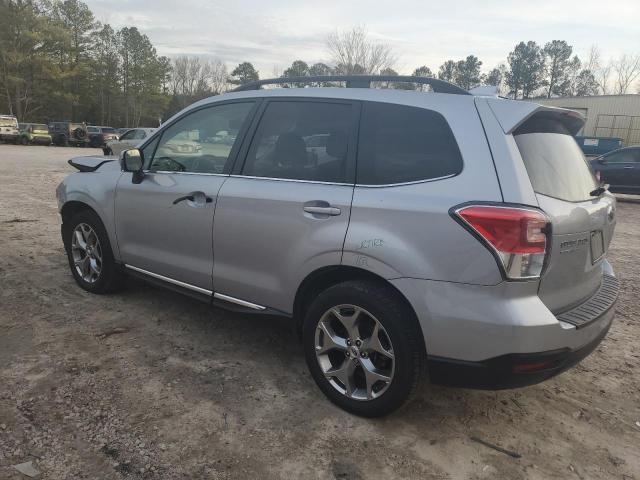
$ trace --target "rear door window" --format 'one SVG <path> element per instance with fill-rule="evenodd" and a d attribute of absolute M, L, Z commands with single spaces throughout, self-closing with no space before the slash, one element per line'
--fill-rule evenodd
<path fill-rule="evenodd" d="M 290 179 L 339 183 L 349 182 L 348 165 L 349 140 L 353 122 L 353 104 L 342 103 L 303 101 L 272 101 L 267 106 L 263 114 L 248 152 L 242 175 L 279 179 Z"/>
<path fill-rule="evenodd" d="M 563 200 L 575 202 L 590 199 L 590 194 L 598 185 L 596 180 L 580 148 L 574 139 L 560 122 L 552 120 L 547 120 L 544 125 L 536 124 L 534 128 L 529 128 L 526 124 L 514 132 L 514 137 L 520 152 L 534 190 L 537 193 Z"/>
<path fill-rule="evenodd" d="M 463 161 L 453 134 L 444 117 L 438 112 L 421 108 L 375 102 L 365 102 L 362 111 L 358 147 L 357 170 L 357 183 L 364 185 L 386 185 L 436 179 L 456 175 L 462 171 Z"/>

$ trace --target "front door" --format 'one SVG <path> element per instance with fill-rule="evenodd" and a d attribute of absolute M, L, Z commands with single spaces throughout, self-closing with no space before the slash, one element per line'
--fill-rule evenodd
<path fill-rule="evenodd" d="M 290 314 L 297 287 L 307 274 L 321 267 L 340 264 L 343 244 L 348 225 L 353 189 L 355 128 L 358 105 L 345 101 L 275 99 L 265 103 L 250 145 L 242 148 L 247 151 L 244 164 L 239 166 L 221 188 L 214 220 L 214 289 L 217 296 L 226 300 L 250 302 L 255 308 L 268 307 Z"/>
<path fill-rule="evenodd" d="M 211 291 L 213 258 L 212 245 L 212 228 L 217 195 L 228 174 L 254 103 L 253 101 L 213 105 L 190 113 L 164 129 L 160 135 L 142 148 L 146 173 L 142 182 L 138 185 L 131 182 L 131 173 L 123 174 L 117 186 L 115 205 L 116 231 L 121 258 L 128 268 L 183 283 L 189 288 Z"/>

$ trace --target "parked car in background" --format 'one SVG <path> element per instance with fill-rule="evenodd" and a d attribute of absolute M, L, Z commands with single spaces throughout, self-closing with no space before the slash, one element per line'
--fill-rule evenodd
<path fill-rule="evenodd" d="M 53 142 L 56 146 L 75 146 L 84 147 L 89 144 L 89 137 L 86 124 L 64 121 L 60 122 L 51 122 L 48 126 Z"/>
<path fill-rule="evenodd" d="M 104 155 L 119 155 L 122 151 L 139 145 L 153 133 L 157 129 L 151 128 L 134 128 L 126 131 L 117 139 L 108 141 L 103 148 Z"/>
<path fill-rule="evenodd" d="M 626 194 L 640 194 L 640 146 L 631 146 L 610 152 L 597 158 L 590 160 L 590 163 L 594 171 L 596 176 L 601 183 L 608 184 L 610 192 Z"/>
<path fill-rule="evenodd" d="M 0 141 L 15 143 L 19 136 L 18 122 L 16 117 L 11 115 L 0 115 Z"/>
<path fill-rule="evenodd" d="M 48 127 L 46 124 L 24 123 L 19 125 L 19 136 L 18 143 L 25 145 L 35 144 L 44 145 L 50 145 L 52 142 L 52 138 L 48 131 Z"/>
<path fill-rule="evenodd" d="M 105 147 L 107 142 L 118 139 L 118 135 L 116 129 L 111 127 L 101 126 L 87 126 L 87 130 L 89 138 L 89 146 L 96 148 L 101 148 Z"/>
<path fill-rule="evenodd" d="M 208 303 L 242 311 L 290 316 L 301 338 L 308 367 L 320 390 L 340 407 L 363 416 L 380 416 L 397 409 L 415 388 L 426 365 L 432 383 L 487 389 L 514 388 L 543 381 L 573 366 L 599 346 L 613 320 L 619 284 L 606 257 L 616 223 L 616 198 L 598 185 L 572 135 L 582 128 L 585 120 L 576 112 L 520 101 L 475 96 L 445 81 L 421 77 L 403 77 L 432 87 L 432 92 L 368 88 L 379 76 L 309 77 L 309 82 L 343 81 L 348 88 L 260 88 L 267 83 L 292 83 L 286 78 L 259 81 L 199 102 L 179 113 L 137 148 L 124 151 L 119 160 L 85 156 L 70 161 L 80 172 L 69 175 L 56 190 L 70 271 L 81 288 L 98 294 L 120 287 L 124 275 L 136 276 L 189 294 Z M 201 143 L 201 149 L 175 147 L 186 142 Z"/>

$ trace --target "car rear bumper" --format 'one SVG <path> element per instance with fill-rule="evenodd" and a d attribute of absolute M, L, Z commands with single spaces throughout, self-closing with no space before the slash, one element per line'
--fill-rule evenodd
<path fill-rule="evenodd" d="M 603 286 L 582 304 L 569 311 L 555 316 L 538 297 L 538 282 L 505 282 L 492 286 L 485 286 L 412 279 L 396 279 L 391 281 L 406 297 L 412 305 L 421 325 L 427 352 L 430 375 L 434 383 L 464 387 L 492 389 L 509 388 L 533 384 L 551 377 L 573 366 L 593 351 L 605 336 L 613 320 L 618 287 L 617 281 L 606 281 L 614 275 L 606 259 L 603 263 Z M 574 312 L 584 314 L 586 309 L 580 309 L 586 305 L 592 314 L 585 321 L 567 314 Z M 593 301 L 608 297 L 607 304 L 596 312 Z"/>
<path fill-rule="evenodd" d="M 1 133 L 0 134 L 0 140 L 7 141 L 13 141 L 17 139 L 19 135 L 20 134 Z"/>
<path fill-rule="evenodd" d="M 577 364 L 595 350 L 607 333 L 611 324 L 612 315 L 604 329 L 592 340 L 587 344 L 574 350 L 568 349 L 563 349 L 527 354 L 508 354 L 478 362 L 472 362 L 429 356 L 427 363 L 431 382 L 436 384 L 457 387 L 495 390 L 522 387 L 539 383 L 563 372 Z"/>

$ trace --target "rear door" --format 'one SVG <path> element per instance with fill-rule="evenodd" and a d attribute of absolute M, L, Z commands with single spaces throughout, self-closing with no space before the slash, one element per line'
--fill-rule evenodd
<path fill-rule="evenodd" d="M 615 198 L 609 193 L 598 195 L 594 192 L 598 184 L 582 153 L 565 123 L 553 115 L 546 114 L 533 116 L 514 131 L 513 135 L 538 201 L 539 206 L 550 217 L 552 225 L 552 242 L 547 267 L 540 281 L 539 296 L 554 314 L 569 309 L 593 295 L 602 283 L 606 250 L 611 240 L 615 224 Z"/>
<path fill-rule="evenodd" d="M 290 313 L 297 287 L 307 274 L 323 266 L 340 264 L 344 239 L 349 221 L 354 179 L 355 126 L 358 104 L 343 100 L 295 99 L 272 99 L 264 103 L 249 146 L 244 147 L 246 159 L 224 184 L 220 191 L 214 224 L 214 288 L 216 296 L 239 303 L 249 301 L 255 308 L 268 307 Z M 326 136 L 325 146 L 318 146 L 317 136 Z"/>

